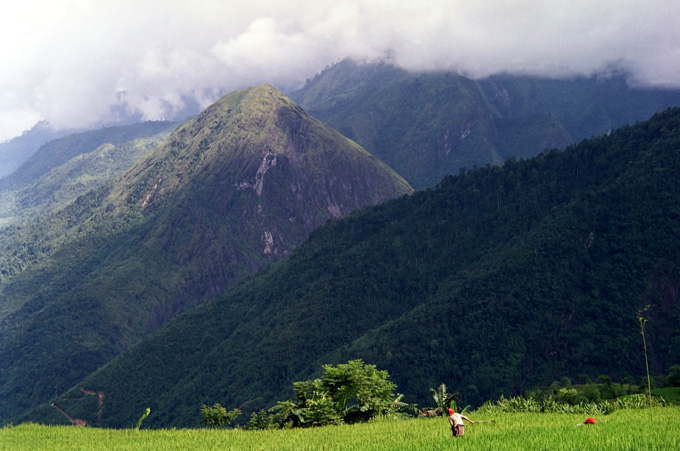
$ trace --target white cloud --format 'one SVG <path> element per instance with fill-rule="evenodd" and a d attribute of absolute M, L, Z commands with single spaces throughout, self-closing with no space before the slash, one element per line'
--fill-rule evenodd
<path fill-rule="evenodd" d="M 577 0 L 548 2 L 543 0 L 434 0 L 430 1 L 292 0 L 285 2 L 254 0 L 138 1 L 130 0 L 24 0 L 0 9 L 0 142 L 30 128 L 40 118 L 60 127 L 87 127 L 112 119 L 122 111 L 148 119 L 168 118 L 182 109 L 188 99 L 207 106 L 220 93 L 269 81 L 284 90 L 297 86 L 322 68 L 347 56 L 369 61 L 390 54 L 393 61 L 411 70 L 449 69 L 477 78 L 501 71 L 559 77 L 603 71 L 613 63 L 629 68 L 638 82 L 648 85 L 680 86 L 680 18 L 676 0 Z"/>

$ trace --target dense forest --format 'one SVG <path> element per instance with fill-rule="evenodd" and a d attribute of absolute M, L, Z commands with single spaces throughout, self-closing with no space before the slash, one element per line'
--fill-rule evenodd
<path fill-rule="evenodd" d="M 127 351 L 55 400 L 75 416 L 105 427 L 129 426 L 150 405 L 149 426 L 163 427 L 196 425 L 199 406 L 219 402 L 251 413 L 291 396 L 291 382 L 318 375 L 318 367 L 359 358 L 388 371 L 406 401 L 428 405 L 431 389 L 445 382 L 451 391 L 460 392 L 460 404 L 480 405 L 490 398 L 515 395 L 562 378 L 607 377 L 641 382 L 645 369 L 638 315 L 645 316 L 651 373 L 661 375 L 680 362 L 680 307 L 678 302 L 680 230 L 680 109 L 670 109 L 648 120 L 560 150 L 548 150 L 529 160 L 510 159 L 505 165 L 474 168 L 443 179 L 436 187 L 362 210 L 317 229 L 290 257 L 251 277 L 225 295 L 188 312 Z M 45 406 L 20 419 L 62 422 L 57 411 Z M 81 390 L 105 393 L 103 414 L 97 418 L 96 400 Z"/>
<path fill-rule="evenodd" d="M 481 79 L 473 79 L 448 71 L 424 72 L 407 71 L 386 63 L 360 63 L 346 59 L 320 73 L 290 96 L 311 114 L 355 141 L 389 165 L 417 189 L 433 188 L 446 175 L 457 173 L 459 169 L 490 164 L 501 165 L 508 157 L 530 158 L 546 149 L 562 148 L 586 138 L 602 135 L 624 125 L 647 119 L 654 113 L 680 104 L 680 92 L 676 89 L 648 89 L 632 86 L 624 72 L 601 76 L 554 79 L 505 75 L 497 75 Z"/>

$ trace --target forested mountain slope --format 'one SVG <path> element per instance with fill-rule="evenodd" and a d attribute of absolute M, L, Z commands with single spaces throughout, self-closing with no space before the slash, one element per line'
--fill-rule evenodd
<path fill-rule="evenodd" d="M 273 87 L 265 85 L 229 94 L 177 129 L 168 139 L 124 173 L 34 223 L 4 228 L 0 237 L 0 400 L 0 422 L 61 393 L 141 338 L 165 324 L 178 313 L 228 290 L 239 280 L 290 253 L 315 228 L 352 210 L 410 193 L 412 188 L 389 168 L 353 142 L 314 119 Z"/>
<path fill-rule="evenodd" d="M 59 139 L 52 140 L 42 146 L 18 169 L 12 175 L 0 180 L 0 226 L 5 226 L 22 221 L 28 222 L 35 221 L 38 217 L 60 209 L 91 189 L 101 186 L 109 179 L 123 172 L 163 141 L 180 123 L 157 121 L 117 127 L 112 127 L 75 134 Z"/>
<path fill-rule="evenodd" d="M 647 119 L 654 113 L 680 104 L 680 91 L 668 89 L 644 89 L 629 86 L 624 74 L 566 80 L 555 80 L 504 75 L 475 80 L 449 72 L 409 72 L 384 63 L 359 64 L 350 60 L 344 60 L 317 75 L 291 97 L 310 113 L 354 140 L 387 163 L 417 189 L 435 186 L 444 176 L 457 173 L 459 169 L 501 163 L 511 157 L 528 158 L 546 149 L 561 148 L 584 139 L 604 134 L 615 128 Z"/>
<path fill-rule="evenodd" d="M 52 129 L 47 122 L 41 121 L 21 135 L 9 140 L 0 143 L 0 179 L 10 174 L 18 168 L 46 142 L 74 133 L 74 131 L 63 130 L 59 131 Z"/>
<path fill-rule="evenodd" d="M 629 375 L 640 382 L 646 370 L 637 311 L 651 304 L 644 314 L 652 374 L 664 374 L 670 365 L 680 363 L 680 283 L 680 109 L 671 109 L 640 123 L 565 149 L 549 151 L 525 161 L 511 160 L 502 167 L 488 166 L 445 178 L 437 187 L 366 209 L 320 227 L 287 259 L 244 282 L 220 298 L 185 313 L 157 333 L 140 342 L 56 400 L 71 415 L 105 427 L 129 427 L 147 407 L 152 407 L 148 425 L 156 427 L 197 426 L 201 404 L 219 403 L 249 411 L 272 407 L 278 401 L 292 397 L 291 382 L 317 376 L 321 364 L 335 364 L 358 358 L 389 371 L 405 401 L 431 405 L 430 390 L 444 381 L 452 392 L 460 391 L 459 405 L 478 404 L 502 394 L 507 396 L 566 377 L 609 375 L 615 380 Z M 54 409 L 45 405 L 22 420 L 64 421 Z M 100 417 L 93 397 L 82 394 L 85 389 L 106 396 Z"/>
<path fill-rule="evenodd" d="M 89 153 L 100 146 L 106 144 L 117 146 L 138 139 L 154 136 L 164 132 L 168 133 L 177 127 L 180 123 L 161 121 L 150 121 L 131 125 L 110 127 L 73 134 L 46 142 L 15 171 L 9 176 L 0 179 L 0 190 L 16 190 L 37 181 L 51 170 L 64 164 L 75 157 Z"/>

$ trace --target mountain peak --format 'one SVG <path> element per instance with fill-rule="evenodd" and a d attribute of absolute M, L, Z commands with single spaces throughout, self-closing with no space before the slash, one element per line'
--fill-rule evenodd
<path fill-rule="evenodd" d="M 372 197 L 370 204 L 411 191 L 410 186 L 398 175 L 355 143 L 310 116 L 300 107 L 270 84 L 263 85 L 227 94 L 194 119 L 183 125 L 151 157 L 129 172 L 128 176 L 138 177 L 144 186 L 144 196 L 136 200 L 145 212 L 169 194 L 173 193 L 194 176 L 200 174 L 200 184 L 207 175 L 220 180 L 220 185 L 228 181 L 238 192 L 251 188 L 260 197 L 266 188 L 265 177 L 272 168 L 278 165 L 291 171 L 288 175 L 304 178 L 286 186 L 299 193 L 299 189 L 293 187 L 322 181 L 314 174 L 322 174 L 326 177 L 335 178 L 342 172 L 345 177 L 353 174 L 346 170 L 362 160 L 360 173 L 367 177 L 367 168 L 380 174 L 381 182 L 368 192 Z M 355 202 L 329 209 L 333 216 L 340 216 L 365 203 Z M 278 181 L 270 185 L 273 191 L 284 187 Z M 392 180 L 392 189 L 387 182 L 384 176 Z M 355 181 L 344 186 L 353 185 Z"/>
<path fill-rule="evenodd" d="M 228 114 L 233 111 L 240 110 L 246 111 L 250 114 L 261 113 L 267 113 L 272 114 L 276 108 L 296 105 L 290 100 L 283 93 L 269 84 L 264 84 L 238 91 L 232 92 L 223 96 L 210 106 L 202 113 L 198 117 L 224 114 Z"/>
<path fill-rule="evenodd" d="M 214 295 L 228 289 L 235 281 L 257 269 L 265 262 L 280 259 L 305 240 L 310 233 L 329 219 L 343 216 L 358 208 L 371 205 L 412 192 L 408 183 L 391 169 L 358 145 L 307 114 L 304 110 L 275 88 L 266 84 L 225 95 L 199 115 L 179 128 L 149 156 L 128 170 L 112 188 L 109 200 L 143 215 L 150 227 L 143 246 L 159 249 L 166 259 L 190 266 L 198 265 L 187 278 L 210 284 L 193 293 L 193 298 L 200 299 L 209 291 Z"/>
<path fill-rule="evenodd" d="M 655 353 L 658 366 L 675 364 L 673 344 L 678 338 L 678 267 L 672 263 L 680 251 L 680 230 L 677 226 L 680 156 L 677 147 L 680 109 L 657 116 L 652 121 L 615 131 L 611 136 L 585 141 L 563 152 L 551 150 L 532 160 L 510 161 L 503 168 L 485 167 L 446 179 L 437 187 L 320 228 L 293 257 L 271 271 L 263 272 L 224 297 L 178 319 L 58 399 L 57 404 L 78 398 L 83 387 L 106 392 L 105 426 L 126 427 L 152 399 L 161 414 L 149 420 L 154 427 L 192 427 L 197 424 L 195 409 L 186 408 L 186 400 L 217 399 L 246 412 L 268 407 L 289 394 L 291 384 L 320 362 L 339 362 L 359 357 L 389 371 L 397 384 L 417 403 L 431 402 L 428 393 L 434 381 L 451 378 L 465 403 L 478 405 L 489 399 L 580 374 L 642 375 L 639 362 L 627 357 L 639 351 L 632 312 L 653 301 Z M 97 422 L 92 403 L 81 402 L 82 412 Z M 456 338 L 468 337 L 462 353 Z M 428 367 L 428 371 L 413 371 L 413 364 Z"/>

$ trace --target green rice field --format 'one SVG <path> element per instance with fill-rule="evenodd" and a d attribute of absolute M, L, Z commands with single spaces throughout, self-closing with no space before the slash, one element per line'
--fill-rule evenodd
<path fill-rule="evenodd" d="M 550 413 L 501 413 L 497 414 L 469 413 L 470 418 L 484 423 L 467 425 L 465 437 L 452 438 L 446 418 L 395 420 L 382 420 L 356 425 L 333 426 L 308 429 L 249 431 L 238 429 L 218 430 L 214 429 L 120 430 L 27 424 L 0 428 L 0 450 L 278 450 L 449 450 L 454 449 L 477 450 L 665 450 L 680 449 L 680 407 L 663 407 L 650 410 L 619 410 L 609 415 L 596 416 L 597 425 L 575 426 L 585 420 L 585 415 Z"/>

